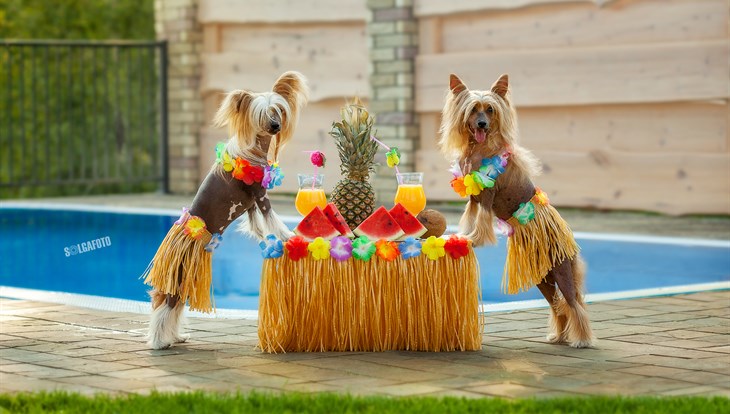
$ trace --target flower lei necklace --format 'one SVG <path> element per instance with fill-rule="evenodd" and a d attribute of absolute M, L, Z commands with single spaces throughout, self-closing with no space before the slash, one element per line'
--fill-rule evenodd
<path fill-rule="evenodd" d="M 506 151 L 501 154 L 482 159 L 480 168 L 465 175 L 462 172 L 458 162 L 454 162 L 450 170 L 454 176 L 451 182 L 451 187 L 463 198 L 468 196 L 480 194 L 484 189 L 493 187 L 498 176 L 504 172 L 511 152 Z"/>
<path fill-rule="evenodd" d="M 272 189 L 277 186 L 281 185 L 284 176 L 277 162 L 268 161 L 268 165 L 263 167 L 252 165 L 249 161 L 242 158 L 232 158 L 226 149 L 226 144 L 221 142 L 216 145 L 216 163 L 220 164 L 225 172 L 230 172 L 233 178 L 240 180 L 249 185 L 259 181 L 265 189 Z"/>

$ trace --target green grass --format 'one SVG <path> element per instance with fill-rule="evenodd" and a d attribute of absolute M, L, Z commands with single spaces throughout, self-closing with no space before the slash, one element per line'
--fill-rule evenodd
<path fill-rule="evenodd" d="M 486 398 L 480 399 L 413 397 L 396 398 L 380 397 L 360 397 L 331 393 L 309 394 L 292 393 L 276 394 L 254 392 L 243 394 L 224 394 L 197 392 L 172 394 L 168 393 L 154 393 L 148 396 L 132 395 L 115 397 L 102 394 L 89 397 L 73 393 L 58 392 L 42 393 L 0 394 L 0 413 L 46 413 L 50 412 L 77 413 L 164 413 L 168 414 L 201 413 L 401 413 L 541 413 L 662 413 L 681 414 L 730 413 L 730 399 L 719 397 L 706 398 L 698 397 L 668 397 L 664 398 L 644 397 L 637 398 L 621 397 L 576 397 L 572 398 L 507 400 Z"/>

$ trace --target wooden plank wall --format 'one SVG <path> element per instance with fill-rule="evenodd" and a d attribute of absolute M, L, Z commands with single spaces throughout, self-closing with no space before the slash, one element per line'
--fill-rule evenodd
<path fill-rule="evenodd" d="M 553 204 L 564 206 L 646 210 L 672 214 L 703 213 L 730 214 L 730 62 L 729 12 L 727 0 L 627 0 L 605 1 L 518 0 L 472 0 L 466 3 L 449 0 L 415 0 L 415 13 L 419 21 L 420 53 L 416 61 L 416 102 L 421 121 L 421 137 L 417 168 L 426 172 L 428 199 L 459 200 L 448 187 L 448 163 L 438 151 L 435 142 L 449 74 L 456 73 L 473 89 L 486 89 L 502 73 L 509 73 L 514 101 L 518 107 L 522 143 L 542 159 L 545 173 L 536 182 L 549 193 Z"/>
<path fill-rule="evenodd" d="M 278 192 L 296 192 L 296 173 L 314 171 L 303 151 L 317 149 L 324 151 L 331 160 L 325 168 L 327 191 L 331 190 L 339 176 L 339 162 L 334 144 L 328 134 L 332 121 L 338 120 L 340 107 L 353 96 L 357 95 L 367 100 L 369 91 L 368 78 L 368 54 L 365 21 L 368 12 L 364 0 L 308 0 L 304 1 L 266 0 L 200 0 L 198 18 L 203 27 L 203 73 L 200 86 L 204 99 L 205 120 L 211 120 L 225 92 L 234 89 L 245 89 L 258 92 L 270 90 L 275 79 L 285 70 L 298 70 L 308 77 L 311 92 L 309 104 L 302 113 L 294 138 L 281 157 L 281 163 L 287 177 Z M 206 126 L 201 133 L 200 153 L 201 181 L 214 159 L 214 144 L 227 138 L 226 131 Z"/>

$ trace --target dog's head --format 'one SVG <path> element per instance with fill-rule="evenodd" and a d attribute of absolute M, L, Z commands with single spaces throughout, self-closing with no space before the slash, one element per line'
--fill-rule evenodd
<path fill-rule="evenodd" d="M 277 136 L 273 159 L 277 160 L 279 150 L 291 139 L 296 125 L 301 108 L 306 104 L 308 97 L 308 90 L 304 76 L 297 72 L 289 71 L 281 75 L 274 84 L 271 92 L 256 93 L 243 90 L 235 90 L 227 94 L 220 106 L 214 118 L 214 125 L 218 127 L 228 126 L 230 134 L 234 136 L 238 148 L 245 152 L 256 146 L 258 141 L 263 140 L 266 146 L 263 150 L 268 150 L 268 144 L 273 136 Z"/>
<path fill-rule="evenodd" d="M 441 121 L 439 145 L 443 152 L 450 156 L 460 156 L 466 152 L 469 147 L 480 147 L 484 149 L 483 153 L 496 153 L 514 144 L 516 137 L 516 114 L 509 96 L 508 75 L 502 75 L 492 86 L 489 90 L 469 90 L 465 84 L 455 75 L 451 73 L 449 88 L 446 99 Z"/>

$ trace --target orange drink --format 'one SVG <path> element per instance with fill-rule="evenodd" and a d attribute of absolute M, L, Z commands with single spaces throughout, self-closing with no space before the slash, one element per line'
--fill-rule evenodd
<path fill-rule="evenodd" d="M 303 217 L 310 213 L 317 205 L 321 208 L 325 208 L 327 204 L 326 196 L 323 188 L 322 187 L 324 176 L 323 174 L 298 174 L 299 188 L 295 201 L 295 206 L 297 210 Z"/>
<path fill-rule="evenodd" d="M 394 203 L 399 203 L 415 216 L 425 208 L 426 204 L 426 196 L 422 185 L 423 173 L 405 173 L 397 174 L 398 186 L 395 198 Z"/>

